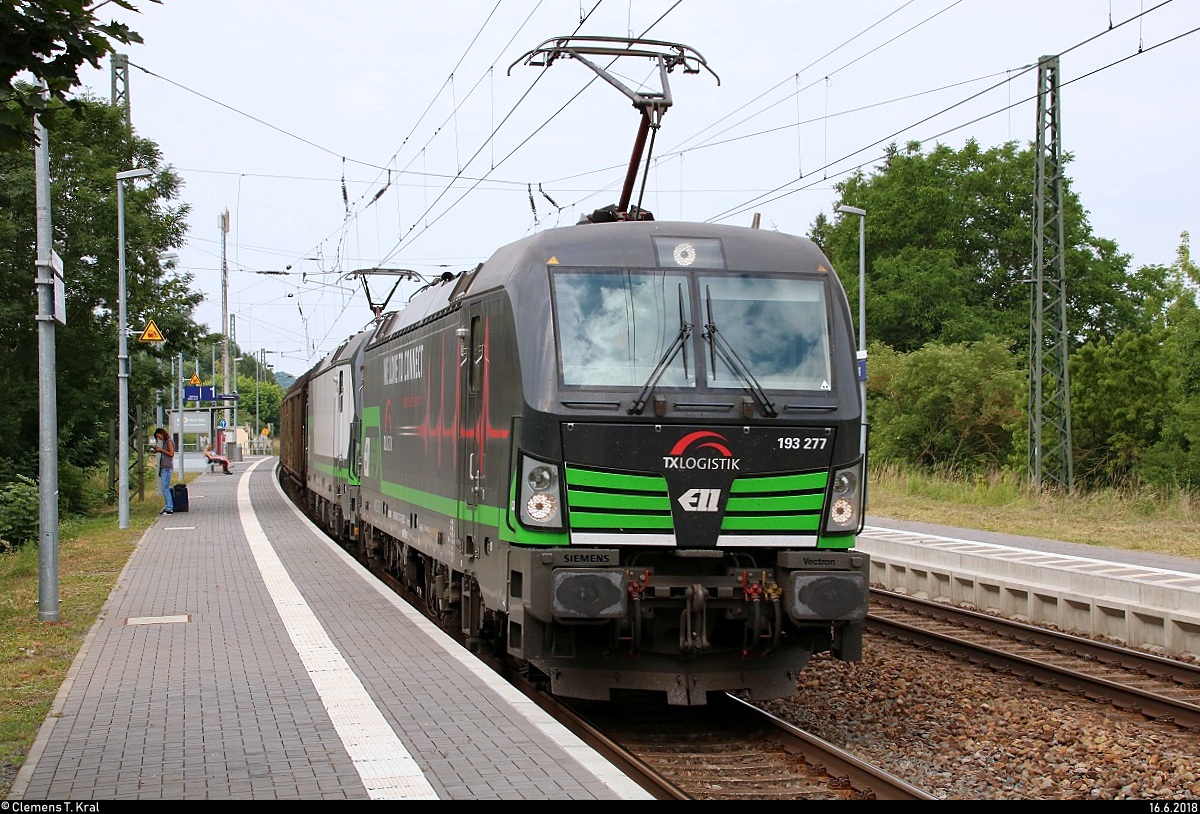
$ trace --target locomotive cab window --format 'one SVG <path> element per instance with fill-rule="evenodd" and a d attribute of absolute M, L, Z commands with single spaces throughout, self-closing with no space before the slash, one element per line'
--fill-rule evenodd
<path fill-rule="evenodd" d="M 658 269 L 586 270 L 560 268 L 552 270 L 555 322 L 563 386 L 641 388 L 663 370 L 656 386 L 670 388 L 697 388 L 697 376 L 705 388 L 742 390 L 751 379 L 772 390 L 827 391 L 832 390 L 830 341 L 825 280 L 791 273 L 770 275 Z"/>
<path fill-rule="evenodd" d="M 831 387 L 829 332 L 824 282 L 818 279 L 789 276 L 764 277 L 760 276 L 701 275 L 698 281 L 704 329 L 699 331 L 706 342 L 707 382 L 711 387 L 741 389 L 745 384 L 745 373 L 750 374 L 765 389 L 830 391 Z M 727 347 L 731 353 L 721 353 Z"/>
<path fill-rule="evenodd" d="M 564 386 L 642 387 L 661 364 L 667 366 L 659 382 L 663 387 L 695 387 L 694 350 L 688 346 L 692 314 L 690 283 L 686 275 L 658 270 L 616 270 L 554 271 L 555 320 Z"/>

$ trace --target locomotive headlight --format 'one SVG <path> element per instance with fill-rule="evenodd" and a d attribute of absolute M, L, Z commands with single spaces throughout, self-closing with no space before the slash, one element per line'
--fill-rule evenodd
<path fill-rule="evenodd" d="M 525 512 L 529 518 L 539 523 L 544 523 L 554 517 L 558 511 L 557 499 L 552 495 L 541 491 L 530 496 L 525 504 Z"/>
<path fill-rule="evenodd" d="M 857 486 L 857 473 L 849 470 L 842 470 L 835 475 L 833 486 L 834 493 L 838 495 L 843 495 L 854 490 Z"/>
<path fill-rule="evenodd" d="M 838 498 L 833 503 L 831 509 L 831 521 L 840 526 L 846 526 L 852 522 L 854 515 L 854 506 L 852 502 L 845 498 Z"/>
<path fill-rule="evenodd" d="M 861 529 L 863 522 L 863 513 L 864 491 L 861 487 L 861 462 L 851 467 L 834 471 L 831 483 L 829 511 L 825 527 L 825 532 L 843 534 L 849 532 L 856 532 Z"/>
<path fill-rule="evenodd" d="M 537 492 L 544 492 L 556 487 L 556 479 L 553 471 L 549 466 L 543 465 L 539 465 L 531 469 L 527 479 L 530 487 Z"/>
<path fill-rule="evenodd" d="M 522 454 L 520 464 L 519 494 L 516 496 L 522 524 L 530 527 L 559 529 L 563 527 L 562 504 L 560 489 L 561 480 L 559 466 L 539 460 Z"/>

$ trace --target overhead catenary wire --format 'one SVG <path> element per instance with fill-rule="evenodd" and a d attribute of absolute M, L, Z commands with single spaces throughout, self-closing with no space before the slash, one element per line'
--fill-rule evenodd
<path fill-rule="evenodd" d="M 341 178 L 343 197 L 344 204 L 347 208 L 347 219 L 356 215 L 359 211 L 351 212 L 345 185 L 346 181 L 344 170 L 345 162 L 351 162 L 379 170 L 388 172 L 390 177 L 391 167 L 382 167 L 372 163 L 345 157 L 332 150 L 323 147 L 283 129 L 270 124 L 259 118 L 242 112 L 230 106 L 212 99 L 210 97 L 198 93 L 196 94 L 224 107 L 261 123 L 273 129 L 316 147 L 332 155 L 338 156 L 342 160 L 343 166 L 343 174 Z M 460 171 L 452 176 L 447 176 L 439 174 L 439 177 L 450 177 L 451 181 L 433 201 L 425 206 L 425 210 L 417 221 L 424 221 L 424 227 L 423 231 L 433 225 L 443 215 L 438 215 L 433 221 L 429 220 L 429 215 L 433 209 L 441 200 L 453 187 L 455 182 L 468 179 Z M 540 126 L 531 133 L 523 140 L 499 162 L 493 162 L 493 170 L 497 168 L 511 157 L 533 137 L 552 121 L 573 101 L 580 95 L 576 94 L 574 97 L 556 111 Z M 476 33 L 471 42 L 452 70 L 450 76 L 462 65 L 467 54 L 478 40 L 479 36 L 483 29 L 492 18 L 498 6 L 498 3 L 492 10 L 483 24 Z M 409 140 L 421 121 L 423 121 L 436 102 L 437 97 L 440 93 L 440 90 L 429 103 L 410 133 L 404 140 L 401 145 L 397 150 L 389 164 L 398 156 L 400 151 Z M 507 121 L 528 95 L 528 91 L 513 105 L 513 109 L 504 118 L 498 126 L 494 127 L 485 141 L 485 145 L 493 143 L 495 135 L 499 130 Z M 465 198 L 467 194 L 474 191 L 484 181 L 492 180 L 491 176 L 492 172 L 490 171 L 477 179 L 475 183 L 471 186 L 454 202 L 447 208 L 446 212 L 450 211 L 459 202 Z M 877 21 L 826 54 L 821 59 L 833 53 L 840 48 L 851 42 L 883 21 L 889 18 L 901 9 L 897 9 Z M 660 23 L 663 19 L 681 4 L 677 2 L 664 12 L 652 23 L 643 31 L 643 36 Z M 581 7 L 580 25 L 576 27 L 576 32 L 582 27 L 599 6 L 602 0 L 598 0 L 585 15 Z M 342 226 L 322 239 L 320 245 L 335 235 L 343 230 L 348 220 L 344 220 Z M 415 223 L 409 229 L 406 235 L 402 236 L 396 247 L 398 249 L 406 236 L 411 236 L 417 225 Z M 370 203 L 376 201 L 382 195 L 386 188 L 381 188 L 372 195 Z M 522 23 L 522 29 L 528 21 L 533 12 L 532 10 Z M 386 262 L 386 260 L 394 255 L 396 249 L 393 249 L 382 262 Z M 468 167 L 478 155 L 478 150 L 467 163 Z M 435 134 L 441 131 L 445 124 L 445 120 L 437 129 Z M 915 0 L 908 0 L 910 1 L 900 8 L 905 7 Z M 305 254 L 313 253 L 313 249 L 308 249 Z M 336 273 L 337 265 L 329 273 Z M 515 38 L 515 33 L 509 41 L 510 44 Z M 521 183 L 520 181 L 512 181 L 514 185 Z M 561 207 L 556 206 L 561 212 Z M 402 170 L 398 172 L 403 172 L 406 170 Z M 956 3 L 961 1 L 956 0 Z"/>
<path fill-rule="evenodd" d="M 1072 79 L 1059 83 L 1060 89 L 1143 55 L 1151 51 L 1200 32 L 1200 27 L 1196 27 L 1149 47 L 1142 46 L 1135 52 Z M 749 201 L 710 217 L 705 222 L 718 222 L 748 212 L 756 206 L 776 201 L 807 188 L 808 186 L 789 190 L 773 197 L 765 197 L 785 189 L 789 184 L 784 184 Z M 1036 99 L 1037 95 L 1031 95 L 918 140 L 922 144 L 935 140 L 1005 111 Z M 878 145 L 909 129 L 947 112 L 943 110 L 924 119 L 831 162 L 825 166 L 831 167 L 862 151 Z M 865 161 L 841 171 L 837 174 L 849 174 L 869 164 L 886 158 L 886 152 L 873 156 Z M 1034 65 L 1023 69 L 1018 76 L 1038 67 Z"/>
<path fill-rule="evenodd" d="M 518 186 L 525 187 L 527 195 L 529 193 L 530 185 L 532 179 L 515 179 L 509 180 L 497 178 L 493 172 L 475 175 L 475 180 L 464 171 L 470 168 L 469 160 L 464 166 L 462 171 L 452 174 L 438 174 L 438 178 L 442 179 L 446 183 L 435 185 L 442 191 L 435 199 L 432 195 L 431 199 L 422 216 L 424 227 L 416 230 L 410 229 L 406 230 L 402 239 L 403 245 L 397 242 L 397 247 L 401 249 L 408 249 L 413 239 L 417 237 L 424 231 L 434 224 L 455 206 L 459 204 L 462 199 L 476 190 L 483 184 L 487 184 L 490 186 L 509 185 L 514 191 Z M 313 146 L 323 150 L 331 155 L 337 156 L 343 163 L 343 173 L 342 178 L 343 182 L 349 185 L 349 192 L 352 193 L 357 186 L 363 182 L 354 180 L 352 176 L 345 171 L 348 169 L 347 164 L 355 164 L 380 171 L 380 178 L 384 179 L 389 187 L 400 183 L 404 183 L 402 171 L 393 166 L 389 165 L 381 167 L 374 163 L 358 161 L 345 156 L 341 156 L 335 151 L 325 149 L 301 137 L 300 140 Z M 350 203 L 349 209 L 352 210 L 347 213 L 348 218 L 354 218 L 361 214 L 361 212 L 382 194 L 381 190 L 387 187 L 371 186 L 363 196 L 356 200 L 353 195 L 343 191 L 343 204 Z M 688 146 L 687 149 L 698 149 L 705 148 L 719 144 L 724 144 L 755 136 L 755 135 L 770 132 L 779 128 L 768 128 L 760 130 L 757 134 L 750 134 L 746 136 L 740 136 L 734 137 L 724 140 L 719 139 L 721 134 L 728 131 L 726 130 L 708 136 L 706 140 L 700 145 Z M 840 166 L 838 162 L 843 162 L 869 149 L 887 138 L 883 139 L 877 140 L 871 142 L 855 151 L 848 151 L 840 158 L 834 161 L 829 161 L 825 162 L 827 168 L 831 169 L 835 169 Z M 741 203 L 734 206 L 748 206 L 753 205 L 757 202 L 764 202 L 764 195 L 769 196 L 776 193 L 792 194 L 792 191 L 787 190 L 788 184 L 784 184 Z M 445 200 L 445 196 L 457 190 L 461 190 L 464 183 L 469 187 L 457 198 L 445 212 L 437 209 L 439 202 Z M 337 265 L 337 252 L 326 256 L 330 259 L 323 265 L 321 270 L 313 274 L 332 274 L 336 273 Z M 547 185 L 551 185 L 555 190 L 557 195 L 559 190 L 558 183 L 558 179 L 543 179 L 538 181 L 539 189 L 543 197 L 547 197 L 542 186 L 543 182 Z M 516 152 L 522 148 L 528 141 L 527 138 L 498 163 L 494 162 L 494 169 L 498 168 Z M 844 110 L 836 112 L 830 114 L 830 116 L 845 116 L 857 111 L 866 109 L 870 106 L 860 106 L 850 110 Z M 711 132 L 714 127 L 718 126 L 722 123 L 728 123 L 731 121 L 729 117 L 724 117 L 696 135 L 698 136 L 702 134 Z M 607 168 L 605 169 L 590 171 L 587 173 L 580 173 L 569 177 L 580 178 L 597 173 L 611 171 Z M 735 208 L 730 208 L 712 217 L 716 219 L 733 216 L 727 213 L 735 211 Z M 1167 0 L 1165 2 L 1157 4 L 1151 8 L 1144 11 L 1142 14 L 1148 14 L 1156 9 L 1166 5 L 1171 1 Z M 1098 34 L 1060 53 L 1067 53 L 1072 50 L 1101 35 Z M 489 137 L 486 143 L 489 146 L 494 147 L 496 143 L 494 136 L 495 131 L 499 128 L 492 128 L 493 132 Z M 963 127 L 968 126 L 971 122 L 967 122 L 942 131 L 944 133 L 952 132 Z M 1012 105 L 1006 105 L 993 113 L 1000 112 L 1013 106 L 1021 104 L 1023 102 L 1017 102 Z M 351 222 L 347 220 L 339 227 L 338 231 L 343 231 Z M 737 124 L 741 124 L 754 118 L 752 115 L 739 120 Z M 1111 18 L 1109 31 L 1118 28 L 1126 23 L 1121 23 L 1117 25 L 1111 25 Z M 655 161 L 659 161 L 672 154 L 669 152 L 659 156 Z M 1112 66 L 1111 64 L 1097 69 L 1092 73 L 1097 73 Z M 911 127 L 916 127 L 929 119 L 923 119 L 914 123 Z M 270 125 L 266 125 L 282 133 L 287 133 L 287 131 Z M 1148 51 L 1160 46 L 1150 46 L 1139 50 Z M 791 74 L 785 81 L 792 81 L 797 74 Z M 948 110 L 952 110 L 954 106 L 942 110 L 940 114 L 944 114 Z M 256 117 L 249 117 L 264 124 L 267 123 Z M 683 143 L 687 145 L 691 145 L 695 138 L 694 136 L 693 139 Z M 675 154 L 682 158 L 684 149 Z M 1022 74 L 1015 74 L 1012 79 L 1018 79 Z M 329 238 L 326 238 L 317 245 L 323 245 Z M 622 165 L 613 165 L 612 169 L 618 169 Z M 461 59 L 459 64 L 456 64 L 455 69 L 458 70 L 461 63 Z M 747 106 L 743 106 L 737 110 L 744 110 Z M 926 137 L 926 141 L 930 138 L 936 138 L 936 135 L 931 137 Z M 240 174 L 248 177 L 253 174 Z M 815 171 L 810 167 L 809 172 L 811 173 Z M 567 208 L 575 204 L 568 203 Z M 795 93 L 791 93 L 788 98 L 795 95 Z M 861 162 L 857 167 L 864 166 Z M 456 107 L 461 107 L 461 101 Z M 407 143 L 412 144 L 406 137 Z M 555 204 L 556 208 L 561 209 L 557 204 Z M 772 198 L 769 200 L 776 200 L 779 198 Z M 367 202 L 365 207 L 362 202 Z M 227 105 L 221 105 L 224 107 L 230 107 Z M 974 119 L 972 121 L 977 121 L 980 119 Z M 738 126 L 733 124 L 731 122 L 731 126 Z M 532 138 L 536 131 L 529 138 Z M 595 190 L 591 193 L 595 195 Z M 563 200 L 560 196 L 558 200 Z M 759 99 L 764 98 L 760 95 Z M 295 256 L 299 256 L 298 252 Z M 864 58 L 860 56 L 859 59 Z M 416 130 L 414 127 L 414 134 Z M 294 134 L 288 134 L 294 136 Z"/>

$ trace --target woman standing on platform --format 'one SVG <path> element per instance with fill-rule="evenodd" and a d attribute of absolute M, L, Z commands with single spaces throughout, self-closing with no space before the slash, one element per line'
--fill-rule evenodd
<path fill-rule="evenodd" d="M 164 497 L 165 504 L 163 509 L 160 513 L 169 515 L 173 514 L 173 498 L 171 486 L 175 448 L 167 430 L 161 427 L 155 429 L 153 436 L 157 443 L 151 446 L 151 451 L 159 454 L 158 468 L 159 488 Z"/>

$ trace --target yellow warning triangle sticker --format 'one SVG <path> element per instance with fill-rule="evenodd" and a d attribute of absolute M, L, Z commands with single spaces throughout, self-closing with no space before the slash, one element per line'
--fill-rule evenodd
<path fill-rule="evenodd" d="M 193 386 L 200 385 L 201 381 L 197 373 L 194 373 L 190 380 L 189 379 L 189 384 Z"/>
<path fill-rule="evenodd" d="M 553 265 L 560 264 L 556 256 L 552 256 L 547 262 L 548 265 Z"/>
<path fill-rule="evenodd" d="M 139 337 L 139 341 L 144 342 L 164 342 L 165 338 L 153 320 L 149 320 L 145 328 Z"/>

